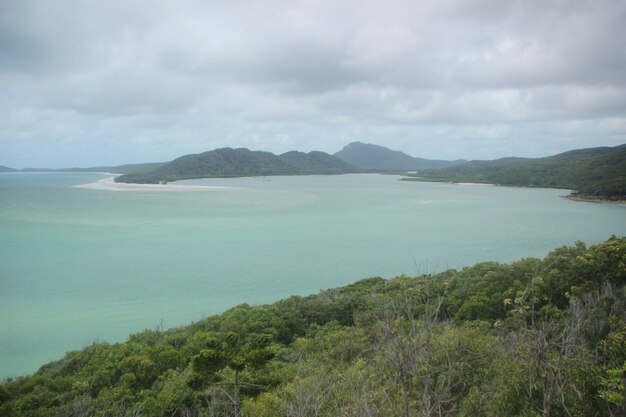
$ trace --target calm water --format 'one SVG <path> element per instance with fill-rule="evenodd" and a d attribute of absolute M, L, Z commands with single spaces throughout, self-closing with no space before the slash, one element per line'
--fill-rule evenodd
<path fill-rule="evenodd" d="M 0 377 L 32 372 L 47 361 L 58 359 L 66 352 L 96 341 L 122 341 L 128 334 L 163 323 L 167 327 L 188 323 L 243 302 L 254 304 L 270 302 L 292 294 L 308 294 L 370 276 L 427 273 L 465 266 L 485 259 L 507 262 L 526 256 L 544 256 L 550 249 L 580 240 L 590 244 L 604 240 L 612 234 L 626 235 L 626 206 L 572 202 L 558 197 L 568 192 L 561 190 L 400 182 L 394 176 L 366 175 L 281 177 L 203 180 L 185 183 L 229 186 L 235 188 L 197 192 L 121 192 L 71 188 L 75 185 L 103 179 L 103 174 L 19 174 L 0 174 Z"/>

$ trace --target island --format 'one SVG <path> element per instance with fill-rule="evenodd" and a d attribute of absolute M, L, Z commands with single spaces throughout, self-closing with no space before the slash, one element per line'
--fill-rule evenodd
<path fill-rule="evenodd" d="M 361 170 L 329 154 L 318 151 L 314 151 L 307 153 L 292 151 L 278 155 L 269 152 L 259 151 L 252 151 L 246 148 L 222 148 L 197 154 L 184 155 L 155 169 L 144 172 L 126 174 L 116 178 L 117 182 L 156 184 L 166 182 L 188 179 L 194 179 L 216 177 L 233 177 L 252 176 L 334 174 L 357 173 Z"/>

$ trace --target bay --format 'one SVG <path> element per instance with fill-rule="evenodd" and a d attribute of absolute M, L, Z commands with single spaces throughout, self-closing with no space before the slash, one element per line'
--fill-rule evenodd
<path fill-rule="evenodd" d="M 180 326 L 245 302 L 255 304 L 271 302 L 293 294 L 305 295 L 372 276 L 392 277 L 404 273 L 412 275 L 458 268 L 486 260 L 508 262 L 527 256 L 543 257 L 553 248 L 580 240 L 592 245 L 613 235 L 626 235 L 626 205 L 574 202 L 561 198 L 567 190 L 403 182 L 395 176 L 370 174 L 193 180 L 179 183 L 227 187 L 213 190 L 172 192 L 150 190 L 114 191 L 76 188 L 72 186 L 101 180 L 106 175 L 91 173 L 0 173 L 0 378 L 33 372 L 44 363 L 61 358 L 64 353 L 96 341 L 121 342 L 129 334 L 147 328 Z"/>

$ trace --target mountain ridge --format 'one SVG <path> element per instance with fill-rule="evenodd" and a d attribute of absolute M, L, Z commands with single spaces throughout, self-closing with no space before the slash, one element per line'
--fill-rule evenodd
<path fill-rule="evenodd" d="M 466 162 L 465 160 L 448 161 L 444 160 L 432 160 L 421 158 L 411 156 L 403 152 L 395 150 L 379 145 L 366 143 L 355 141 L 347 145 L 341 150 L 335 153 L 334 156 L 358 168 L 366 170 L 385 171 L 405 171 L 435 168 L 442 168 Z"/>
<path fill-rule="evenodd" d="M 156 183 L 198 178 L 286 175 L 307 175 L 320 174 L 327 175 L 362 172 L 359 169 L 327 153 L 316 151 L 305 153 L 297 151 L 291 151 L 278 155 L 264 151 L 252 151 L 246 148 L 234 148 L 226 147 L 200 153 L 184 155 L 149 172 L 123 175 L 116 178 L 116 182 L 139 183 Z"/>

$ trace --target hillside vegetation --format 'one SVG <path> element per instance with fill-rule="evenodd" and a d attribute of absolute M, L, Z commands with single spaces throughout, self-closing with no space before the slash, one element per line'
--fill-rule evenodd
<path fill-rule="evenodd" d="M 357 142 L 352 142 L 339 151 L 334 156 L 360 169 L 371 171 L 405 171 L 418 170 L 432 168 L 442 168 L 462 163 L 467 161 L 461 160 L 453 161 L 431 160 L 413 157 L 402 152 L 393 150 L 382 146 Z"/>
<path fill-rule="evenodd" d="M 273 304 L 253 307 L 244 304 L 186 327 L 148 330 L 132 335 L 124 344 L 95 343 L 44 366 L 32 376 L 5 381 L 0 387 L 0 416 L 177 416 L 324 417 L 401 416 L 626 416 L 624 389 L 626 370 L 626 239 L 615 237 L 588 248 L 582 243 L 554 250 L 544 259 L 525 258 L 510 264 L 486 262 L 459 270 L 415 277 L 402 276 L 389 280 L 371 278 L 306 297 L 294 296 Z"/>
<path fill-rule="evenodd" d="M 573 195 L 616 200 L 626 200 L 626 144 L 615 147 L 605 147 L 575 150 L 548 157 L 535 159 L 513 158 L 505 158 L 492 161 L 471 161 L 461 165 L 437 170 L 425 170 L 413 175 L 413 180 L 490 183 L 511 186 L 561 188 L 573 190 Z"/>
<path fill-rule="evenodd" d="M 251 151 L 245 148 L 234 149 L 230 148 L 224 148 L 197 154 L 191 154 L 180 157 L 150 172 L 125 175 L 116 178 L 117 182 L 138 183 L 155 183 L 189 179 L 216 177 L 280 175 L 325 174 L 340 174 L 360 171 L 356 168 L 326 153 L 316 151 L 308 153 L 293 151 L 278 155 L 269 152 L 257 151 Z"/>

